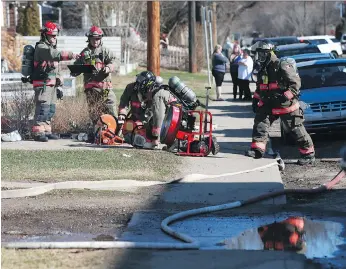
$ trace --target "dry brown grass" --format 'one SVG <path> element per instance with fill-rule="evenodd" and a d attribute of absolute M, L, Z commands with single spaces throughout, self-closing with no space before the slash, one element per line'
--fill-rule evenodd
<path fill-rule="evenodd" d="M 62 100 L 58 100 L 56 107 L 56 112 L 52 120 L 52 127 L 54 132 L 61 133 L 86 132 L 90 125 L 90 121 L 88 112 L 88 108 L 85 96 L 84 94 L 80 94 L 75 97 L 66 97 Z"/>

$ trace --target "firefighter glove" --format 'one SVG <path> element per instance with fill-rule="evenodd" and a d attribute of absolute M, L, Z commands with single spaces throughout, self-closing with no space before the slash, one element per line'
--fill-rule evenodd
<path fill-rule="evenodd" d="M 80 57 L 80 55 L 78 54 L 73 53 L 72 55 L 72 59 L 79 59 Z"/>
<path fill-rule="evenodd" d="M 57 99 L 62 100 L 63 98 L 63 90 L 62 92 L 61 88 L 57 88 Z"/>
<path fill-rule="evenodd" d="M 101 69 L 101 70 L 105 75 L 109 74 L 111 70 L 110 69 L 108 66 L 106 66 Z"/>
<path fill-rule="evenodd" d="M 110 90 L 110 89 L 103 89 L 102 94 L 105 100 L 106 98 L 107 100 Z"/>
<path fill-rule="evenodd" d="M 126 117 L 127 116 L 123 114 L 119 114 L 118 117 L 118 121 L 121 122 L 119 121 L 124 121 Z"/>
<path fill-rule="evenodd" d="M 282 93 L 277 93 L 274 98 L 280 102 L 280 103 L 284 103 L 290 100 L 286 97 L 286 95 Z"/>

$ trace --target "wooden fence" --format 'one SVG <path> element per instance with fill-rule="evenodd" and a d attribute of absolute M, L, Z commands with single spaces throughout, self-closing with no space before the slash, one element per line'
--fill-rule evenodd
<path fill-rule="evenodd" d="M 181 47 L 168 46 L 168 48 L 162 48 L 162 45 L 160 48 L 160 66 L 164 68 L 174 69 L 181 70 L 188 70 L 189 59 L 188 54 L 188 49 Z M 142 66 L 147 66 L 147 42 L 141 42 L 134 45 L 129 44 L 124 50 L 125 55 L 126 54 L 125 58 L 128 58 L 130 62 L 136 62 Z"/>

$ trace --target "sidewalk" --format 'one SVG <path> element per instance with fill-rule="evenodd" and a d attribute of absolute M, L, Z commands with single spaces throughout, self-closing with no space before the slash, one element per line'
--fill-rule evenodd
<path fill-rule="evenodd" d="M 184 173 L 186 175 L 192 174 L 219 175 L 252 169 L 273 163 L 276 160 L 270 159 L 261 159 L 257 160 L 244 156 L 245 151 L 250 148 L 254 113 L 252 112 L 251 103 L 242 101 L 233 101 L 233 85 L 229 81 L 232 79 L 228 73 L 224 76 L 226 81 L 223 85 L 223 97 L 226 101 L 211 101 L 209 105 L 209 110 L 213 116 L 213 123 L 217 125 L 216 129 L 214 133 L 220 146 L 220 153 L 215 156 L 209 156 L 206 158 L 198 158 L 190 157 L 184 158 L 188 161 Z M 203 196 L 203 193 L 212 193 L 217 194 L 210 197 L 205 197 L 204 203 L 209 204 L 225 203 L 236 200 L 244 200 L 265 193 L 283 189 L 280 173 L 277 166 L 273 166 L 261 170 L 233 176 L 223 176 L 216 178 L 207 179 L 202 179 L 198 181 L 203 187 L 198 188 L 192 187 L 186 187 L 182 184 L 173 189 L 170 193 L 165 195 L 166 200 L 171 202 L 180 200 L 186 202 L 195 202 Z M 284 197 L 279 197 L 274 200 L 264 202 L 275 204 L 285 203 Z M 250 84 L 252 88 L 255 84 Z M 212 91 L 216 91 L 213 87 Z M 179 196 L 175 195 L 179 192 Z M 196 194 L 199 198 L 195 198 Z M 184 197 L 186 191 L 186 197 Z"/>

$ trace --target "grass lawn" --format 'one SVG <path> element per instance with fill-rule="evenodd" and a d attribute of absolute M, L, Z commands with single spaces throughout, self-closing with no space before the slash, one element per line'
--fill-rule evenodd
<path fill-rule="evenodd" d="M 17 150 L 2 150 L 1 158 L 2 168 L 1 179 L 7 181 L 18 181 L 22 180 L 29 181 L 53 182 L 77 180 L 104 180 L 123 179 L 146 180 L 155 180 L 164 181 L 172 178 L 176 178 L 178 166 L 182 163 L 182 158 L 171 153 L 160 151 L 129 149 L 108 149 L 103 151 L 65 150 L 39 151 Z"/>
<path fill-rule="evenodd" d="M 84 268 L 82 269 L 104 268 L 115 268 L 111 261 L 115 254 L 112 253 L 112 250 L 88 250 L 68 249 L 64 250 L 54 249 L 32 250 L 25 250 L 7 249 L 1 248 L 1 268 L 5 269 L 44 269 L 48 268 L 63 269 L 71 268 L 69 269 Z"/>

